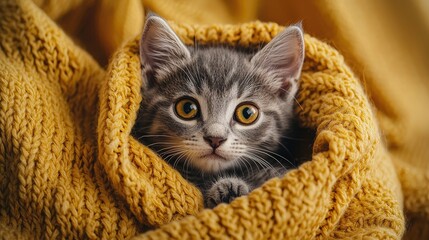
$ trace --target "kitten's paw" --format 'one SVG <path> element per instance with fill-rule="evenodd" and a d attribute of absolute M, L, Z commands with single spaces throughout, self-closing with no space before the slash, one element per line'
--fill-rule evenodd
<path fill-rule="evenodd" d="M 206 207 L 212 208 L 221 203 L 228 203 L 240 196 L 245 195 L 249 193 L 250 189 L 249 185 L 243 180 L 238 178 L 231 177 L 229 178 L 223 178 L 214 183 L 207 193 L 206 200 Z"/>

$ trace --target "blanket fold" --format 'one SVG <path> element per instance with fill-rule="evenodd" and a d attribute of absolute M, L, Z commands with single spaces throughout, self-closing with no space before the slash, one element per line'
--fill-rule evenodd
<path fill-rule="evenodd" d="M 366 237 L 399 239 L 403 234 L 404 224 L 400 186 L 390 158 L 381 142 L 375 118 L 363 89 L 338 52 L 328 45 L 310 36 L 305 36 L 306 57 L 297 102 L 296 113 L 301 125 L 316 130 L 312 159 L 280 178 L 272 179 L 248 195 L 235 200 L 230 204 L 222 204 L 212 210 L 203 210 L 201 193 L 154 153 L 130 135 L 142 97 L 140 91 L 142 83 L 138 51 L 138 38 L 133 38 L 119 48 L 112 58 L 107 70 L 102 69 L 87 53 L 75 45 L 54 22 L 32 2 L 7 0 L 0 2 L 0 174 L 0 235 L 12 238 L 71 238 L 112 239 L 121 238 L 152 239 L 166 238 L 179 239 L 201 238 L 268 239 L 328 239 Z M 284 28 L 274 23 L 252 22 L 238 25 L 211 25 L 203 26 L 172 23 L 174 29 L 187 44 L 207 44 L 219 43 L 251 48 L 268 42 Z"/>

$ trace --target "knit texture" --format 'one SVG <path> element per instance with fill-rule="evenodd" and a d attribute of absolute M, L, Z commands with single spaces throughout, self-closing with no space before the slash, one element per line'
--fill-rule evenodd
<path fill-rule="evenodd" d="M 239 23 L 256 19 L 257 8 L 259 0 L 185 0 L 100 0 L 33 0 L 48 16 L 54 20 L 70 35 L 80 44 L 103 66 L 107 65 L 108 60 L 119 46 L 125 41 L 130 39 L 140 32 L 143 27 L 144 15 L 145 10 L 154 12 L 166 19 L 188 24 Z"/>
<path fill-rule="evenodd" d="M 359 83 L 338 52 L 326 44 L 309 36 L 305 36 L 306 58 L 303 70 L 296 111 L 301 124 L 316 131 L 312 159 L 281 178 L 272 179 L 248 195 L 234 200 L 230 205 L 222 204 L 212 210 L 203 210 L 201 193 L 154 153 L 130 135 L 141 99 L 140 88 L 142 83 L 138 51 L 138 39 L 134 38 L 117 50 L 105 72 L 86 52 L 75 45 L 50 18 L 31 1 L 0 1 L 0 140 L 0 236 L 7 238 L 72 238 L 113 239 L 117 238 L 158 239 L 223 238 L 248 239 L 298 239 L 361 238 L 365 237 L 399 239 L 403 233 L 404 225 L 400 187 L 390 158 L 380 140 L 376 122 L 367 99 Z M 174 29 L 186 44 L 192 44 L 196 41 L 201 44 L 221 43 L 236 46 L 250 47 L 269 42 L 283 27 L 272 23 L 251 22 L 239 25 L 220 25 L 202 26 L 171 23 Z"/>

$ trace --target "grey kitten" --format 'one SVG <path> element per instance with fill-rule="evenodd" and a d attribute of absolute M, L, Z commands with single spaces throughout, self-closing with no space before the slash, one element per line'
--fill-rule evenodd
<path fill-rule="evenodd" d="M 158 16 L 152 15 L 148 17 L 140 43 L 140 55 L 144 82 L 142 90 L 144 97 L 133 134 L 145 144 L 153 149 L 174 167 L 187 179 L 196 185 L 203 193 L 206 207 L 213 207 L 222 202 L 230 202 L 235 198 L 248 193 L 270 178 L 283 175 L 286 171 L 287 160 L 278 151 L 281 146 L 281 138 L 289 128 L 293 112 L 293 103 L 304 58 L 303 32 L 300 26 L 289 26 L 258 52 L 252 53 L 222 46 L 200 47 L 186 47 L 164 20 Z"/>

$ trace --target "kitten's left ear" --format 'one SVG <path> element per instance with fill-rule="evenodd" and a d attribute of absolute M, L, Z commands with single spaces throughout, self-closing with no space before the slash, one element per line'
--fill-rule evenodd
<path fill-rule="evenodd" d="M 276 36 L 251 59 L 251 63 L 256 66 L 264 68 L 273 73 L 274 73 L 276 79 L 280 79 L 281 83 L 276 82 L 275 85 L 281 84 L 281 90 L 288 90 L 293 83 L 299 79 L 304 59 L 304 46 L 303 31 L 300 23 L 287 28 Z"/>
<path fill-rule="evenodd" d="M 190 53 L 179 38 L 170 27 L 164 19 L 154 14 L 150 14 L 147 18 L 143 33 L 140 42 L 140 58 L 143 65 L 151 71 L 147 73 L 156 75 L 158 73 L 177 65 L 179 61 L 184 61 L 190 58 Z"/>

